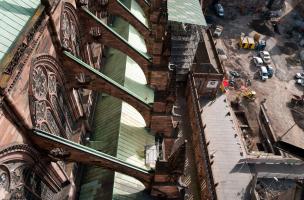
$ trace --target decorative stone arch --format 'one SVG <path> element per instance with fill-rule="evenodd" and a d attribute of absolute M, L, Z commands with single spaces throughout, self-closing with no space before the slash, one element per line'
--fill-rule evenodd
<path fill-rule="evenodd" d="M 62 137 L 67 138 L 73 133 L 75 129 L 71 113 L 67 102 L 68 102 L 65 96 L 66 92 L 64 86 L 64 82 L 63 73 L 56 60 L 52 56 L 41 54 L 43 55 L 39 55 L 32 60 L 32 66 L 30 70 L 29 81 L 29 95 L 30 111 L 32 119 L 33 127 L 49 132 L 53 134 L 58 134 Z"/>
<path fill-rule="evenodd" d="M 61 188 L 59 182 L 49 175 L 46 174 L 46 167 L 42 164 L 42 159 L 38 152 L 27 144 L 15 144 L 2 149 L 0 149 L 0 199 L 32 199 L 31 197 L 38 199 L 51 199 Z"/>
<path fill-rule="evenodd" d="M 60 22 L 60 33 L 61 43 L 63 48 L 79 58 L 82 58 L 82 52 L 80 49 L 80 43 L 81 45 L 80 36 L 80 32 L 79 27 L 80 27 L 78 18 L 77 13 L 75 8 L 72 4 L 65 2 L 64 1 L 63 5 Z"/>

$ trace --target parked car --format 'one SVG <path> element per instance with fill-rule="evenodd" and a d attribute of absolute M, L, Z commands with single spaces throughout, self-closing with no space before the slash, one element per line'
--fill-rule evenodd
<path fill-rule="evenodd" d="M 220 37 L 220 35 L 221 35 L 223 30 L 223 26 L 217 25 L 213 34 L 214 37 Z"/>
<path fill-rule="evenodd" d="M 238 72 L 234 71 L 229 71 L 229 73 L 232 77 L 237 78 L 241 77 L 240 76 L 240 74 Z"/>
<path fill-rule="evenodd" d="M 261 66 L 260 69 L 259 73 L 260 71 L 260 76 L 261 80 L 266 81 L 269 77 L 268 76 L 268 72 L 266 67 L 265 66 Z"/>
<path fill-rule="evenodd" d="M 220 17 L 224 17 L 224 9 L 222 5 L 218 3 L 219 4 L 215 4 L 214 7 L 216 14 Z"/>
<path fill-rule="evenodd" d="M 262 58 L 258 57 L 253 57 L 253 61 L 257 68 L 258 67 L 263 65 L 263 61 Z"/>
<path fill-rule="evenodd" d="M 267 65 L 266 67 L 268 72 L 268 76 L 269 78 L 273 77 L 274 71 L 272 66 L 271 65 Z"/>
<path fill-rule="evenodd" d="M 304 87 L 304 79 L 298 79 L 297 78 L 296 83 Z"/>
<path fill-rule="evenodd" d="M 304 72 L 302 73 L 296 73 L 295 78 L 298 79 L 304 79 Z"/>
<path fill-rule="evenodd" d="M 260 53 L 259 54 L 265 64 L 270 64 L 271 62 L 271 60 L 270 55 L 268 51 L 260 51 Z"/>

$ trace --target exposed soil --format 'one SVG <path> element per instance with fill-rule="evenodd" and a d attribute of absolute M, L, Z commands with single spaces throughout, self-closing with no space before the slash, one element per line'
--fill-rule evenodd
<path fill-rule="evenodd" d="M 264 20 L 259 20 L 260 16 L 259 12 L 248 15 L 241 15 L 236 9 L 234 13 L 238 16 L 233 20 L 217 18 L 217 23 L 223 26 L 224 30 L 220 38 L 216 40 L 217 48 L 223 49 L 228 59 L 222 62 L 227 72 L 232 71 L 237 71 L 241 76 L 236 82 L 236 87 L 230 87 L 227 96 L 229 101 L 233 101 L 240 93 L 243 87 L 247 87 L 245 82 L 249 79 L 252 85 L 248 87 L 256 92 L 256 97 L 255 101 L 248 101 L 242 97 L 241 104 L 246 114 L 250 126 L 252 130 L 251 141 L 258 142 L 259 129 L 257 119 L 257 113 L 259 113 L 261 102 L 266 99 L 267 112 L 274 131 L 277 137 L 283 136 L 283 140 L 304 148 L 304 132 L 302 128 L 302 118 L 297 115 L 295 121 L 292 113 L 287 105 L 290 101 L 293 94 L 298 95 L 303 95 L 304 88 L 295 84 L 294 75 L 298 72 L 303 72 L 303 68 L 299 60 L 299 53 L 303 48 L 298 46 L 296 34 L 288 36 L 285 31 L 293 29 L 294 16 L 298 13 L 293 8 L 292 0 L 286 0 L 286 8 L 285 13 L 280 19 L 280 25 L 281 35 L 274 33 L 273 28 L 270 22 L 264 23 Z M 259 54 L 255 50 L 239 49 L 238 44 L 241 32 L 253 37 L 258 32 L 261 34 L 261 39 L 266 40 L 267 46 L 265 50 L 269 51 L 271 55 L 272 61 L 271 65 L 273 66 L 275 72 L 273 77 L 264 82 L 259 79 L 259 70 L 251 61 L 253 56 L 257 56 Z M 294 125 L 296 121 L 301 126 Z"/>

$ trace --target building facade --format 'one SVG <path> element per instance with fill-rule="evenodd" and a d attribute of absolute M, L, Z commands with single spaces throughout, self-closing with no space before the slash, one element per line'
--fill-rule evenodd
<path fill-rule="evenodd" d="M 205 143 L 201 134 L 203 130 L 202 121 L 195 115 L 201 111 L 197 102 L 200 95 L 214 96 L 220 84 L 207 88 L 210 81 L 221 81 L 223 74 L 221 66 L 212 66 L 213 61 L 209 61 L 211 69 L 203 72 L 201 62 L 207 63 L 196 50 L 208 40 L 209 34 L 203 30 L 204 24 L 193 22 L 200 38 L 193 48 L 190 64 L 187 73 L 179 73 L 179 64 L 172 64 L 172 43 L 176 42 L 176 37 L 183 37 L 174 34 L 170 13 L 175 7 L 162 0 L 149 1 L 145 0 L 63 0 L 0 1 L 0 12 L 4 18 L 1 22 L 0 54 L 1 68 L 0 85 L 1 89 L 0 138 L 0 199 L 170 199 L 214 199 L 215 195 Z M 199 2 L 194 0 L 190 4 L 197 9 L 193 14 L 203 17 Z M 191 23 L 177 18 L 177 23 Z M 182 102 L 189 101 L 187 106 Z"/>

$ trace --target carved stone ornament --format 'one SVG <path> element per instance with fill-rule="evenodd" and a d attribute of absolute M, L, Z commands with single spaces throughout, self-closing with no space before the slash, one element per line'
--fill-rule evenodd
<path fill-rule="evenodd" d="M 104 6 L 108 5 L 108 0 L 99 0 L 101 1 L 101 5 Z"/>
<path fill-rule="evenodd" d="M 50 155 L 56 159 L 60 160 L 64 160 L 68 158 L 70 155 L 70 153 L 61 148 L 56 148 L 52 149 L 49 153 Z"/>
<path fill-rule="evenodd" d="M 7 188 L 8 184 L 9 186 L 9 181 L 8 174 L 4 171 L 0 169 L 0 187 Z"/>
<path fill-rule="evenodd" d="M 88 5 L 88 0 L 77 0 L 76 3 L 78 7 L 84 6 Z"/>
<path fill-rule="evenodd" d="M 37 66 L 39 67 L 36 67 L 33 73 L 33 86 L 34 84 L 33 90 L 34 88 L 33 92 L 36 98 L 38 99 L 42 99 L 46 98 L 47 88 L 47 77 L 44 71 L 42 66 Z"/>
<path fill-rule="evenodd" d="M 96 0 L 95 2 L 94 0 L 95 6 L 98 12 L 102 11 L 106 11 L 107 8 L 106 8 L 108 4 L 108 0 Z"/>
<path fill-rule="evenodd" d="M 1 166 L 0 167 L 0 199 L 4 199 L 7 195 L 8 196 L 10 185 L 10 179 L 9 170 L 3 165 Z"/>
<path fill-rule="evenodd" d="M 46 23 L 44 22 L 45 15 L 43 15 L 39 17 L 39 18 L 26 35 L 24 41 L 27 41 L 21 43 L 15 53 L 11 61 L 8 65 L 4 70 L 5 73 L 10 74 L 15 70 L 20 63 L 20 62 L 24 57 L 24 64 L 26 59 L 27 60 L 34 48 L 35 48 L 38 41 L 41 36 L 44 29 Z M 37 33 L 38 37 L 34 37 Z M 22 67 L 22 64 L 21 66 L 18 67 Z"/>
<path fill-rule="evenodd" d="M 24 188 L 24 186 L 20 186 L 11 191 L 11 195 L 10 200 L 26 200 L 26 198 L 24 194 L 25 193 Z"/>
<path fill-rule="evenodd" d="M 39 199 L 48 194 L 54 194 L 50 188 L 44 183 L 45 176 L 40 177 L 42 167 L 41 166 L 41 159 L 37 151 L 28 145 L 24 144 L 20 144 L 16 145 L 13 145 L 1 150 L 0 151 L 0 199 L 11 200 L 18 200 Z"/>
<path fill-rule="evenodd" d="M 80 57 L 80 40 L 79 36 L 80 36 L 79 28 L 79 24 L 77 16 L 76 11 L 73 5 L 69 3 L 64 3 L 64 6 L 61 17 L 61 39 L 62 47 L 66 50 L 70 52 L 74 55 L 78 57 Z M 77 1 L 80 3 L 82 2 Z"/>
<path fill-rule="evenodd" d="M 30 101 L 30 109 L 32 118 L 33 126 L 38 129 L 57 135 L 67 138 L 69 138 L 70 134 L 73 133 L 73 126 L 70 111 L 67 106 L 65 95 L 65 91 L 63 85 L 63 76 L 59 65 L 56 60 L 52 57 L 47 55 L 41 55 L 34 58 L 32 62 L 32 67 L 30 73 L 29 89 Z"/>
<path fill-rule="evenodd" d="M 99 17 L 103 18 L 107 16 L 108 12 L 108 2 L 109 4 L 108 0 L 90 0 L 88 6 L 89 4 L 89 8 L 91 11 L 96 13 L 97 12 Z"/>
<path fill-rule="evenodd" d="M 62 18 L 61 24 L 62 40 L 62 45 L 65 50 L 71 51 L 70 36 L 71 32 L 69 19 L 68 18 L 67 13 L 63 13 Z"/>

